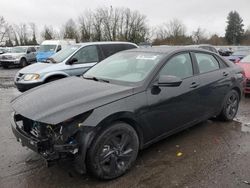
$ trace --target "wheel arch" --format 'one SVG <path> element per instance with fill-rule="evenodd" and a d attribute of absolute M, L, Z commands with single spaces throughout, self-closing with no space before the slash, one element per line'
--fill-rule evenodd
<path fill-rule="evenodd" d="M 20 58 L 20 62 L 23 58 L 27 63 L 27 58 L 23 56 Z"/>
<path fill-rule="evenodd" d="M 51 79 L 55 78 L 59 78 L 59 79 L 68 77 L 68 75 L 59 73 L 55 74 L 54 74 L 46 76 L 46 78 L 44 80 L 45 83 L 49 81 Z"/>
<path fill-rule="evenodd" d="M 137 134 L 139 139 L 139 148 L 142 149 L 143 147 L 144 140 L 143 133 L 142 129 L 140 124 L 132 112 L 117 112 L 117 113 L 110 115 L 103 119 L 96 127 L 96 131 L 95 136 L 99 133 L 106 129 L 111 124 L 118 122 L 123 122 L 128 124 L 132 127 L 133 127 Z"/>
<path fill-rule="evenodd" d="M 241 100 L 242 94 L 241 90 L 237 87 L 233 87 L 232 90 L 234 90 L 238 93 L 239 97 L 240 101 Z"/>

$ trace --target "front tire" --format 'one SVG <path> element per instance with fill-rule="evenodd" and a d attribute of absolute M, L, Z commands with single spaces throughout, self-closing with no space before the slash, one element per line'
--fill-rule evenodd
<path fill-rule="evenodd" d="M 91 173 L 96 177 L 100 179 L 113 179 L 118 177 L 124 174 L 128 170 L 129 170 L 136 160 L 139 148 L 139 141 L 138 136 L 135 130 L 131 126 L 123 122 L 119 122 L 112 125 L 106 129 L 96 136 L 87 153 L 87 160 L 86 164 L 87 166 L 87 170 Z"/>
<path fill-rule="evenodd" d="M 5 69 L 8 69 L 10 67 L 7 65 L 3 65 L 1 66 Z"/>
<path fill-rule="evenodd" d="M 22 68 L 28 65 L 27 60 L 23 58 L 20 60 L 20 64 Z"/>
<path fill-rule="evenodd" d="M 239 105 L 239 95 L 237 91 L 233 90 L 232 90 L 226 95 L 225 100 L 223 106 L 223 108 L 219 116 L 220 119 L 224 121 L 229 121 L 233 120 L 237 113 Z"/>

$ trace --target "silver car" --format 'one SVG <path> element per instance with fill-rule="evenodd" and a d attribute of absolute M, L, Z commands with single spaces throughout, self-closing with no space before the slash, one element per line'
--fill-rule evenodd
<path fill-rule="evenodd" d="M 22 92 L 42 84 L 70 76 L 80 76 L 90 68 L 102 60 L 120 51 L 139 47 L 136 44 L 127 42 L 90 42 L 80 44 L 72 45 L 60 51 L 49 58 L 44 62 L 39 62 L 31 65 L 20 70 L 16 75 L 14 80 L 18 90 Z"/>
<path fill-rule="evenodd" d="M 18 47 L 13 47 L 10 52 L 0 55 L 0 61 L 3 68 L 7 68 L 11 66 L 19 66 L 24 67 L 31 63 L 36 61 L 36 49 L 32 46 L 16 46 Z"/>

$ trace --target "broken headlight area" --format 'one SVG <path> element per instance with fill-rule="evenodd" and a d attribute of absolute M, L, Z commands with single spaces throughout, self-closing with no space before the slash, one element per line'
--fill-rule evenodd
<path fill-rule="evenodd" d="M 55 125 L 51 125 L 31 120 L 22 116 L 18 114 L 14 116 L 14 120 L 16 127 L 12 130 L 17 138 L 17 140 L 21 142 L 23 146 L 26 146 L 42 155 L 46 160 L 52 160 L 62 158 L 67 156 L 70 154 L 74 154 L 78 153 L 79 145 L 78 141 L 76 140 L 77 134 L 80 130 L 78 124 L 75 124 L 75 121 L 66 121 L 62 123 Z"/>

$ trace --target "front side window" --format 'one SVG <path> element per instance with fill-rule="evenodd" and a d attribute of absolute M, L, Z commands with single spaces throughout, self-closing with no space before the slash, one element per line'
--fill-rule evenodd
<path fill-rule="evenodd" d="M 204 73 L 216 70 L 220 68 L 219 65 L 218 61 L 211 55 L 203 53 L 195 53 L 195 57 L 196 57 L 200 73 Z"/>
<path fill-rule="evenodd" d="M 189 77 L 193 75 L 193 71 L 192 62 L 189 53 L 185 53 L 183 54 L 177 55 L 170 59 L 162 69 L 160 72 L 160 75 L 173 76 L 179 77 L 179 78 L 183 79 Z"/>
<path fill-rule="evenodd" d="M 31 47 L 31 51 L 34 52 L 36 52 L 36 49 L 33 47 Z"/>
<path fill-rule="evenodd" d="M 55 63 L 59 63 L 67 59 L 70 55 L 74 54 L 74 52 L 76 52 L 80 47 L 80 45 L 73 45 L 69 46 L 63 49 L 57 53 L 51 56 L 49 59 L 53 59 L 53 61 L 51 62 Z"/>
<path fill-rule="evenodd" d="M 86 63 L 97 62 L 99 61 L 97 47 L 93 45 L 94 46 L 89 46 L 81 48 L 72 58 L 76 58 L 78 61 L 77 60 L 76 64 L 79 63 Z"/>

